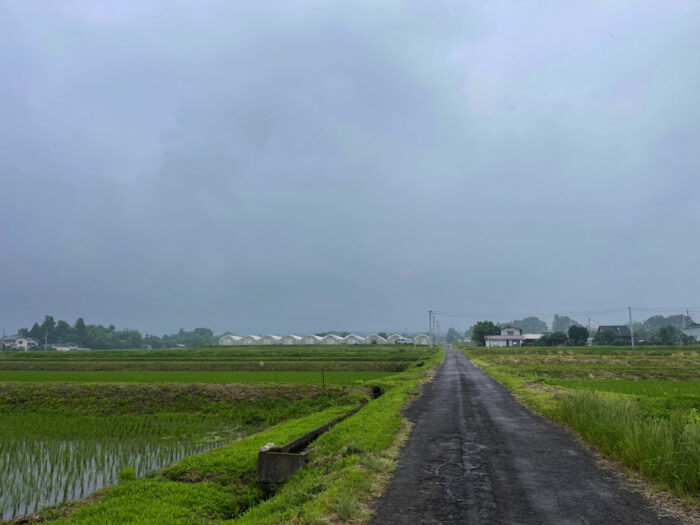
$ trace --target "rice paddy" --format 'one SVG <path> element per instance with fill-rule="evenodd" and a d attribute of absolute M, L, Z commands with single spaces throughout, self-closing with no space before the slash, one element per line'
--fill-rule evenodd
<path fill-rule="evenodd" d="M 143 476 L 165 465 L 242 436 L 246 429 L 239 425 L 227 423 L 214 416 L 198 417 L 171 414 L 165 415 L 98 417 L 52 417 L 44 415 L 28 415 L 0 415 L 0 470 L 3 474 L 0 484 L 0 510 L 4 519 L 20 514 L 30 513 L 43 506 L 85 497 L 103 486 L 117 483 L 121 471 L 131 468 L 136 476 Z"/>
<path fill-rule="evenodd" d="M 321 384 L 325 380 L 325 384 L 349 385 L 358 381 L 381 378 L 383 371 L 324 371 L 323 375 L 320 371 L 201 371 L 147 371 L 139 370 L 119 371 L 29 370 L 0 370 L 0 381 L 11 382 L 91 382 L 146 383 L 249 383 L 258 384 L 262 383 L 277 384 Z"/>
<path fill-rule="evenodd" d="M 102 487 L 134 477 L 148 477 L 165 466 L 225 444 L 275 424 L 335 407 L 352 405 L 369 399 L 362 381 L 383 379 L 434 356 L 434 352 L 425 348 L 378 347 L 373 348 L 337 347 L 297 348 L 293 347 L 214 348 L 154 351 L 145 350 L 121 351 L 1 353 L 0 358 L 0 483 L 0 512 L 3 519 L 35 512 L 42 507 L 86 497 Z"/>

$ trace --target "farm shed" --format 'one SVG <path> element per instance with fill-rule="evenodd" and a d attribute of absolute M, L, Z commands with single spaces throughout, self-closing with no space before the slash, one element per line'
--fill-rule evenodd
<path fill-rule="evenodd" d="M 370 334 L 365 338 L 365 342 L 368 344 L 385 344 L 387 343 L 387 339 L 377 334 Z"/>
<path fill-rule="evenodd" d="M 429 336 L 425 334 L 420 334 L 415 336 L 413 340 L 414 344 L 419 345 L 427 345 L 431 344 L 431 340 Z"/>
<path fill-rule="evenodd" d="M 363 337 L 358 336 L 354 334 L 349 334 L 343 338 L 343 342 L 346 344 L 364 344 L 365 342 L 365 338 Z"/>
<path fill-rule="evenodd" d="M 262 339 L 258 336 L 252 335 L 246 335 L 248 336 L 243 336 L 241 339 L 240 344 L 245 345 L 255 345 L 260 344 L 260 339 Z"/>
<path fill-rule="evenodd" d="M 285 345 L 293 345 L 302 344 L 302 338 L 298 336 L 294 335 L 286 335 L 280 338 L 280 344 Z"/>
<path fill-rule="evenodd" d="M 344 339 L 334 334 L 328 334 L 321 339 L 321 344 L 342 344 Z"/>
<path fill-rule="evenodd" d="M 270 345 L 279 344 L 281 340 L 281 337 L 276 335 L 269 335 L 269 334 L 261 337 L 259 343 L 257 344 L 266 345 Z"/>
<path fill-rule="evenodd" d="M 309 334 L 302 337 L 301 344 L 320 344 L 321 338 L 313 334 Z"/>
<path fill-rule="evenodd" d="M 239 345 L 242 338 L 240 336 L 230 335 L 224 335 L 219 339 L 218 344 L 221 345 Z"/>
<path fill-rule="evenodd" d="M 399 340 L 403 338 L 404 337 L 399 334 L 394 333 L 389 336 L 388 335 L 387 342 L 391 344 L 396 344 L 398 341 Z"/>

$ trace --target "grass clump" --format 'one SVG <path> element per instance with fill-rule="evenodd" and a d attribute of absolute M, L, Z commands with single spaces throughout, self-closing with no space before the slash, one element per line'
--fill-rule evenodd
<path fill-rule="evenodd" d="M 682 495 L 700 496 L 700 423 L 697 419 L 673 413 L 667 418 L 644 418 L 640 401 L 583 390 L 566 392 L 561 398 L 554 413 L 558 420 L 571 425 L 586 439 L 594 443 L 605 453 L 638 470 L 643 474 Z"/>

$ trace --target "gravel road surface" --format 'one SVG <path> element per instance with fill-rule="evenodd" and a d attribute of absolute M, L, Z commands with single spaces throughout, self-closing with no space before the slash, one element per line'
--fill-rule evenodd
<path fill-rule="evenodd" d="M 510 393 L 474 366 L 464 355 L 448 346 L 444 364 L 439 368 L 433 381 L 425 386 L 424 393 L 405 412 L 414 425 L 410 437 L 402 450 L 397 469 L 385 495 L 379 500 L 372 523 L 376 525 L 395 524 L 596 524 L 679 524 L 675 518 L 661 515 L 645 497 L 624 487 L 617 476 L 599 467 L 593 455 L 563 429 L 533 414 L 514 400 Z"/>

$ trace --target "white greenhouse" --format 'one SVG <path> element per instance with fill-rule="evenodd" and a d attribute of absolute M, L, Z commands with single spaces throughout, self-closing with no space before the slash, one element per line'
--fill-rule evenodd
<path fill-rule="evenodd" d="M 240 344 L 241 338 L 240 336 L 230 335 L 224 335 L 219 339 L 218 344 L 227 346 Z"/>
<path fill-rule="evenodd" d="M 298 336 L 294 335 L 286 335 L 280 338 L 280 344 L 285 345 L 295 345 L 302 344 L 302 338 Z"/>
<path fill-rule="evenodd" d="M 301 344 L 320 344 L 321 338 L 313 334 L 308 334 L 310 335 L 305 335 L 302 339 Z"/>
<path fill-rule="evenodd" d="M 365 338 L 365 342 L 368 344 L 387 344 L 387 339 L 377 334 L 370 334 Z"/>
<path fill-rule="evenodd" d="M 354 344 L 352 345 L 360 344 L 364 344 L 365 342 L 365 338 L 363 337 L 358 336 L 354 334 L 350 334 L 346 336 L 343 339 L 344 344 Z"/>
<path fill-rule="evenodd" d="M 413 340 L 414 344 L 419 345 L 430 345 L 431 343 L 431 339 L 428 335 L 424 334 L 420 334 L 416 336 L 415 336 Z"/>
<path fill-rule="evenodd" d="M 280 344 L 281 337 L 276 335 L 272 335 L 268 334 L 269 335 L 265 335 L 260 338 L 259 344 L 266 345 L 271 345 Z"/>
<path fill-rule="evenodd" d="M 260 344 L 260 337 L 255 335 L 246 335 L 241 338 L 240 343 L 242 345 L 255 345 Z"/>
<path fill-rule="evenodd" d="M 391 344 L 395 344 L 401 339 L 404 337 L 399 334 L 394 333 L 389 336 L 388 335 L 387 342 Z"/>
<path fill-rule="evenodd" d="M 329 334 L 321 338 L 321 344 L 327 344 L 325 345 L 336 344 L 343 344 L 343 338 L 340 337 L 334 334 Z"/>

